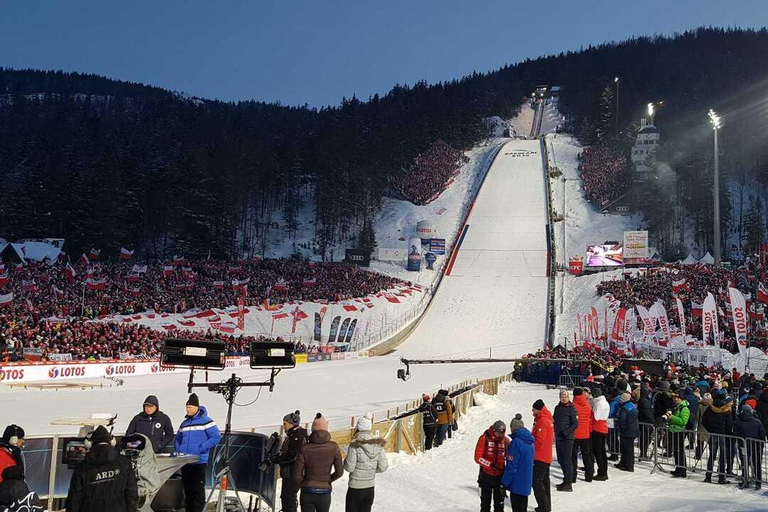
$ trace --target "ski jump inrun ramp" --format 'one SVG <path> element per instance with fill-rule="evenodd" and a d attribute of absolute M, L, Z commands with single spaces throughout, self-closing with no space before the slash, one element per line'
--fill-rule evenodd
<path fill-rule="evenodd" d="M 480 357 L 517 356 L 543 347 L 547 322 L 548 281 L 547 204 L 540 140 L 512 140 L 504 145 L 490 168 L 467 219 L 436 295 L 418 325 L 397 352 L 405 357 Z"/>

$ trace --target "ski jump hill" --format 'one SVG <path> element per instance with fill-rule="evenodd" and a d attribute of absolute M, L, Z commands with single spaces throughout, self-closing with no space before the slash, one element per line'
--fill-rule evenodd
<path fill-rule="evenodd" d="M 548 280 L 547 203 L 540 140 L 512 140 L 503 146 L 492 164 L 469 214 L 435 297 L 416 327 L 397 351 L 399 355 L 410 357 L 482 357 L 517 356 L 543 347 L 547 326 Z"/>

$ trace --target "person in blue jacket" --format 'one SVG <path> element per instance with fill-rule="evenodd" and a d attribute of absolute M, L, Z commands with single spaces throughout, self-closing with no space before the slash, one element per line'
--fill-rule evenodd
<path fill-rule="evenodd" d="M 216 424 L 208 415 L 205 407 L 200 406 L 198 396 L 192 393 L 186 404 L 186 415 L 178 430 L 175 441 L 175 452 L 179 454 L 199 455 L 199 461 L 188 464 L 182 468 L 182 481 L 185 497 L 185 512 L 202 512 L 206 502 L 205 487 L 205 472 L 210 450 L 217 445 L 221 438 L 221 434 Z"/>
<path fill-rule="evenodd" d="M 509 425 L 511 441 L 508 448 L 505 468 L 502 478 L 502 486 L 510 491 L 510 500 L 513 512 L 526 512 L 528 504 L 528 498 L 531 494 L 532 488 L 534 457 L 534 440 L 530 431 L 523 426 L 522 415 L 518 413 Z"/>
<path fill-rule="evenodd" d="M 620 462 L 614 466 L 623 471 L 634 472 L 634 442 L 640 433 L 639 427 L 638 410 L 632 401 L 630 393 L 623 393 L 620 397 L 621 406 L 618 415 L 618 426 L 620 438 L 620 445 L 621 457 Z"/>

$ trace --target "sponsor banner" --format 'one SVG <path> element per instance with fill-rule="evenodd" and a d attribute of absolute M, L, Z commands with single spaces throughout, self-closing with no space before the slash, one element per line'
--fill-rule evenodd
<path fill-rule="evenodd" d="M 420 271 L 421 267 L 421 240 L 418 238 L 410 238 L 408 242 L 407 251 L 408 249 L 407 266 L 407 271 Z"/>
<path fill-rule="evenodd" d="M 296 353 L 295 358 L 297 364 L 304 364 L 308 362 L 308 354 L 297 354 Z"/>
<path fill-rule="evenodd" d="M 51 361 L 56 362 L 62 362 L 71 361 L 73 360 L 72 355 L 71 353 L 58 353 L 54 354 L 48 354 L 47 358 Z"/>
<path fill-rule="evenodd" d="M 747 340 L 749 321 L 745 298 L 741 292 L 737 288 L 730 287 L 729 290 L 734 328 L 739 352 L 742 356 L 746 356 L 747 346 Z"/>
<path fill-rule="evenodd" d="M 430 251 L 438 255 L 445 255 L 445 239 L 437 238 L 432 238 L 430 244 Z"/>
<path fill-rule="evenodd" d="M 370 266 L 370 252 L 368 251 L 357 249 L 345 249 L 345 260 L 346 262 L 355 264 L 359 266 L 368 267 Z"/>
<path fill-rule="evenodd" d="M 316 353 L 312 353 L 310 354 L 306 354 L 306 358 L 308 363 L 318 362 L 318 354 Z"/>
<path fill-rule="evenodd" d="M 382 261 L 397 262 L 402 262 L 406 260 L 407 253 L 404 248 L 378 248 L 378 260 Z"/>
<path fill-rule="evenodd" d="M 649 257 L 648 240 L 648 231 L 625 231 L 623 243 L 624 254 L 623 255 L 625 264 L 632 261 L 630 260 L 640 260 L 639 263 L 646 261 Z"/>

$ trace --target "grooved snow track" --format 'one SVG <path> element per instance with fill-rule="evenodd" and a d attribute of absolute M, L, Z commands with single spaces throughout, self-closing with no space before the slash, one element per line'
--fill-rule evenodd
<path fill-rule="evenodd" d="M 432 304 L 419 325 L 399 351 L 411 357 L 424 357 L 454 354 L 486 356 L 492 347 L 494 355 L 517 355 L 537 349 L 543 345 L 542 328 L 546 323 L 548 279 L 547 274 L 546 205 L 539 140 L 510 141 L 503 147 L 493 164 L 479 193 L 467 222 L 470 226 L 452 261 L 450 272 L 443 279 Z"/>

